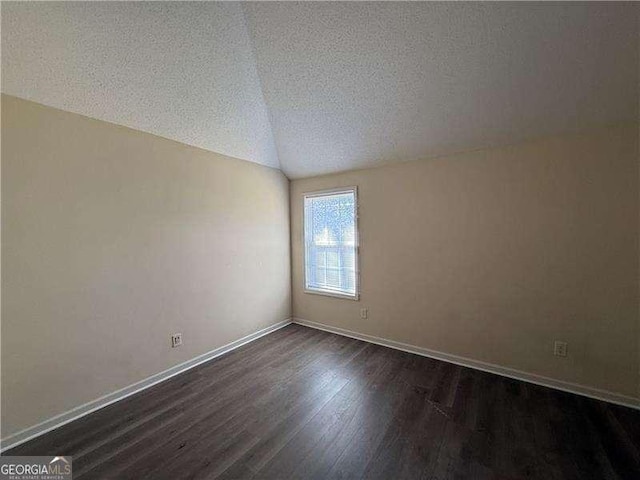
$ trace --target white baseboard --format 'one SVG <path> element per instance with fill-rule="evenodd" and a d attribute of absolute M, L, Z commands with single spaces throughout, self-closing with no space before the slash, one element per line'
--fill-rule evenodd
<path fill-rule="evenodd" d="M 220 347 L 128 386 L 77 407 L 13 434 L 0 441 L 2 446 L 0 453 L 46 433 L 107 406 L 139 392 L 210 360 L 215 358 L 286 326 L 292 323 L 292 319 L 287 319 Z"/>
<path fill-rule="evenodd" d="M 608 402 L 640 410 L 640 399 L 608 391 L 569 382 L 559 380 L 498 365 L 412 345 L 352 331 L 295 317 L 292 322 L 305 326 L 376 344 L 419 355 L 436 359 L 490 373 L 547 387 Z"/>

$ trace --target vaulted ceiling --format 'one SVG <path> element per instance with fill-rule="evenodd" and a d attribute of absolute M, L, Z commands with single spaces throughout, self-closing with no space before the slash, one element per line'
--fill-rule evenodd
<path fill-rule="evenodd" d="M 306 2 L 302 3 L 62 2 L 24 3 L 2 2 L 2 92 L 141 130 L 228 155 L 282 169 L 291 179 L 516 142 L 539 136 L 580 131 L 611 123 L 638 120 L 639 4 L 627 3 L 530 3 Z"/>
<path fill-rule="evenodd" d="M 236 3 L 126 2 L 2 2 L 2 91 L 26 99 L 145 131 L 217 152 L 274 167 L 280 167 L 242 8 Z"/>

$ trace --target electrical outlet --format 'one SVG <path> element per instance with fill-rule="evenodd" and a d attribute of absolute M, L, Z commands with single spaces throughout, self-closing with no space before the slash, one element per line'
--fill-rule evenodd
<path fill-rule="evenodd" d="M 554 355 L 562 357 L 567 357 L 568 345 L 566 342 L 559 341 L 555 341 L 554 344 Z"/>
<path fill-rule="evenodd" d="M 367 319 L 368 317 L 368 308 L 361 308 L 360 311 L 360 318 L 363 319 Z"/>
<path fill-rule="evenodd" d="M 177 333 L 172 335 L 171 336 L 171 345 L 173 349 L 182 345 L 182 335 L 181 333 Z"/>

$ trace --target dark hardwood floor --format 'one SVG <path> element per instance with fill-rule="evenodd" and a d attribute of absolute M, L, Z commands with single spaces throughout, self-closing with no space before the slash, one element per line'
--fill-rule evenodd
<path fill-rule="evenodd" d="M 303 478 L 308 479 L 368 478 L 391 479 L 640 479 L 640 411 L 629 409 L 469 369 L 297 325 L 290 325 L 232 352 L 8 451 L 5 455 L 73 455 L 74 478 L 178 479 L 183 478 L 257 479 Z"/>

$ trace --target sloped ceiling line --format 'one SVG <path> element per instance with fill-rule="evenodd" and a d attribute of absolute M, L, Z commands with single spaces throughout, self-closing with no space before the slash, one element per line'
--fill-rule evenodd
<path fill-rule="evenodd" d="M 242 10 L 236 2 L 2 2 L 2 92 L 76 113 L 126 126 L 230 156 L 280 169 L 268 115 L 257 73 L 256 63 Z"/>
<path fill-rule="evenodd" d="M 254 40 L 253 36 L 252 36 L 248 26 L 246 12 L 244 6 L 244 1 L 241 4 L 245 30 L 248 36 L 253 60 L 260 89 L 260 93 L 264 107 L 267 113 L 268 125 L 274 145 L 278 162 L 278 168 L 286 175 L 282 168 L 282 165 L 280 161 L 280 154 L 278 145 L 273 128 L 273 119 L 271 110 L 265 99 L 263 83 L 258 64 L 257 59 Z"/>
<path fill-rule="evenodd" d="M 5 93 L 155 134 L 212 151 L 280 169 L 290 178 L 300 178 L 519 142 L 540 136 L 570 133 L 638 119 L 638 99 L 640 3 L 608 2 L 242 2 L 2 2 L 2 89 Z"/>
<path fill-rule="evenodd" d="M 638 121 L 638 36 L 640 9 L 639 3 L 381 2 L 253 2 L 243 6 L 254 45 L 262 85 L 283 170 L 292 179 L 476 149 L 511 144 L 540 136 L 579 132 L 619 122 Z"/>

